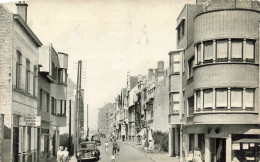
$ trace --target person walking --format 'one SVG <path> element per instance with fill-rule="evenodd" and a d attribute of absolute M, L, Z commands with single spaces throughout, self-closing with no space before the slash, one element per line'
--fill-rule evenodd
<path fill-rule="evenodd" d="M 114 153 L 116 155 L 118 147 L 118 142 L 117 144 L 116 140 L 114 140 L 113 144 L 112 155 Z"/>
<path fill-rule="evenodd" d="M 57 155 L 57 162 L 62 162 L 63 154 L 63 150 L 62 152 L 63 148 L 61 146 L 58 148 Z"/>
<path fill-rule="evenodd" d="M 66 146 L 65 149 L 63 152 L 63 162 L 69 162 L 69 155 L 68 148 Z"/>
<path fill-rule="evenodd" d="M 193 161 L 198 162 L 204 162 L 202 160 L 202 156 L 199 148 L 197 148 L 199 147 L 195 148 Z"/>
<path fill-rule="evenodd" d="M 148 152 L 149 143 L 147 139 L 146 138 L 144 145 L 144 149 L 147 154 Z"/>
<path fill-rule="evenodd" d="M 109 144 L 107 140 L 105 142 L 105 154 L 108 154 L 108 146 Z"/>

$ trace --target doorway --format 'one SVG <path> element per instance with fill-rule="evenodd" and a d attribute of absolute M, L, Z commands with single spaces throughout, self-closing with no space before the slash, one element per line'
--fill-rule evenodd
<path fill-rule="evenodd" d="M 214 162 L 225 162 L 226 160 L 226 139 L 224 138 L 212 138 L 211 141 L 210 146 L 211 144 L 211 161 Z"/>
<path fill-rule="evenodd" d="M 18 156 L 19 152 L 19 128 L 17 127 L 13 127 L 13 161 L 15 162 L 19 161 L 19 154 Z"/>

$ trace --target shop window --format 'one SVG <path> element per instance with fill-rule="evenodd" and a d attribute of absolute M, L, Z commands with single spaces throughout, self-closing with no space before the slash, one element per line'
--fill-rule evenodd
<path fill-rule="evenodd" d="M 254 50 L 255 46 L 254 45 L 254 41 L 252 40 L 246 40 L 245 44 L 244 57 L 245 58 L 247 62 L 254 62 Z"/>
<path fill-rule="evenodd" d="M 193 56 L 190 60 L 189 58 L 188 65 L 188 69 L 189 67 L 188 72 L 188 78 L 189 78 L 193 77 L 194 73 L 193 66 L 194 68 L 194 58 Z"/>
<path fill-rule="evenodd" d="M 232 61 L 242 61 L 242 55 L 243 47 L 242 49 L 243 43 L 243 41 L 241 40 L 232 40 L 231 43 L 231 57 Z"/>
<path fill-rule="evenodd" d="M 228 94 L 227 89 L 216 89 L 216 107 L 219 108 L 227 108 L 227 106 Z"/>
<path fill-rule="evenodd" d="M 204 61 L 205 63 L 209 63 L 213 62 L 213 42 L 211 41 L 207 41 L 209 42 L 204 42 Z"/>
<path fill-rule="evenodd" d="M 218 40 L 217 43 L 217 47 L 216 51 L 217 55 L 217 61 L 227 61 L 228 57 L 228 41 L 226 40 Z"/>
<path fill-rule="evenodd" d="M 197 48 L 197 64 L 200 64 L 202 62 L 201 57 L 201 43 L 198 43 Z"/>
<path fill-rule="evenodd" d="M 200 92 L 202 91 L 198 90 L 196 92 L 196 106 L 197 110 L 200 110 L 201 108 L 201 93 Z"/>
<path fill-rule="evenodd" d="M 243 99 L 242 95 L 243 89 L 231 89 L 231 108 L 242 108 L 242 103 Z"/>
<path fill-rule="evenodd" d="M 246 88 L 245 92 L 244 96 L 245 94 L 244 100 L 245 104 L 245 108 L 248 108 L 253 109 L 254 107 L 254 89 L 247 89 Z"/>
<path fill-rule="evenodd" d="M 210 108 L 214 107 L 213 106 L 213 89 L 204 89 L 203 92 L 204 97 L 203 95 L 204 102 L 203 100 L 204 106 L 205 109 Z"/>

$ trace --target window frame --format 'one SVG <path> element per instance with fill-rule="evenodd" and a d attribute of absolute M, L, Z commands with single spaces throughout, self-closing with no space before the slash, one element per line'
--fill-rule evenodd
<path fill-rule="evenodd" d="M 30 92 L 30 67 L 31 63 L 30 63 L 29 59 L 26 59 L 26 69 L 25 84 L 25 92 L 28 93 Z"/>

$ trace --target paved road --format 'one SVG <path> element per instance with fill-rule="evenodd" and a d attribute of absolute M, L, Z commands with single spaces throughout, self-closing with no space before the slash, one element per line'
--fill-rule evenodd
<path fill-rule="evenodd" d="M 149 158 L 148 158 L 144 153 L 129 145 L 122 142 L 118 142 L 119 146 L 120 146 L 120 150 L 119 155 L 116 156 L 116 162 L 154 162 Z M 102 144 L 103 145 L 99 146 L 99 147 L 101 154 L 99 162 L 108 162 L 110 161 L 110 157 L 112 152 L 112 144 L 113 143 L 109 142 L 109 155 L 106 155 L 105 153 L 105 149 L 104 145 L 105 141 L 104 139 L 101 140 Z"/>

